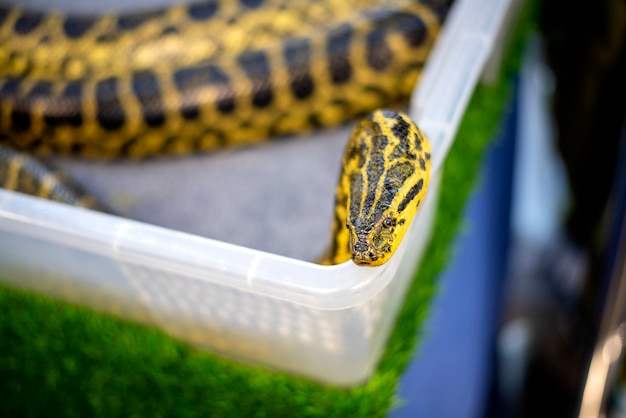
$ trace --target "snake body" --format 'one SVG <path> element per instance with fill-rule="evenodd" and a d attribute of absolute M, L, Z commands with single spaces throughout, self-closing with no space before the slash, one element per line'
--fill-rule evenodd
<path fill-rule="evenodd" d="M 102 206 L 90 195 L 82 191 L 60 172 L 53 171 L 47 166 L 32 156 L 5 146 L 0 145 L 0 187 L 8 190 L 12 190 L 50 200 L 90 209 L 103 210 Z"/>
<path fill-rule="evenodd" d="M 371 4 L 371 0 L 298 2 L 282 0 L 210 1 L 133 14 L 84 16 L 32 11 L 0 5 L 0 144 L 7 145 L 0 150 L 0 186 L 22 190 L 30 188 L 32 194 L 54 198 L 52 180 L 40 174 L 23 174 L 38 163 L 10 151 L 6 146 L 36 154 L 67 154 L 102 158 L 137 157 L 182 153 L 239 145 L 337 123 L 408 98 L 449 7 L 449 0 L 395 1 Z M 411 219 L 406 213 L 402 219 L 397 207 L 406 200 L 421 202 L 427 185 L 430 152 L 424 135 L 402 114 L 380 110 L 361 122 L 348 144 L 339 183 L 331 249 L 326 261 L 336 263 L 351 258 L 359 264 L 378 264 L 394 251 L 398 241 L 368 236 L 353 211 L 370 220 L 369 228 L 390 236 L 404 231 Z M 414 173 L 399 168 L 407 166 L 410 160 Z M 392 182 L 395 188 L 392 197 L 388 188 Z M 387 203 L 387 213 L 380 212 Z"/>

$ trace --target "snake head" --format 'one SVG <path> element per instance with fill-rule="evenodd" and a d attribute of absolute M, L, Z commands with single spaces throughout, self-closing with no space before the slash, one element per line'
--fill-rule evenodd
<path fill-rule="evenodd" d="M 387 110 L 381 110 L 374 113 L 360 122 L 353 132 L 344 159 L 340 190 L 345 191 L 345 199 L 338 199 L 347 210 L 346 228 L 349 234 L 349 248 L 350 256 L 357 265 L 378 266 L 389 260 L 401 242 L 425 195 L 430 175 L 430 146 L 425 136 L 405 114 Z"/>
<path fill-rule="evenodd" d="M 404 235 L 406 228 L 404 218 L 398 222 L 396 217 L 389 215 L 375 222 L 356 218 L 354 223 L 348 221 L 348 228 L 350 232 L 350 241 L 349 241 L 351 256 L 354 263 L 358 265 L 369 266 L 377 266 L 382 264 L 387 261 L 394 251 L 397 246 L 396 241 L 400 241 Z"/>

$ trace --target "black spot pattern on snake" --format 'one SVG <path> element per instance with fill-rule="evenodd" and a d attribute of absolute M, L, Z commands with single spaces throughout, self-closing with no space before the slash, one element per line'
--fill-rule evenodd
<path fill-rule="evenodd" d="M 33 31 L 43 22 L 44 18 L 44 14 L 36 12 L 28 11 L 24 11 L 21 15 L 16 21 L 14 25 L 14 30 L 17 34 L 22 36 L 27 35 Z"/>
<path fill-rule="evenodd" d="M 408 158 L 414 161 L 417 157 L 416 154 L 410 151 L 411 145 L 409 142 L 408 137 L 410 130 L 410 126 L 401 118 L 397 118 L 396 123 L 391 129 L 394 135 L 398 139 L 398 143 L 395 147 L 390 156 L 391 159 L 404 158 Z"/>
<path fill-rule="evenodd" d="M 20 78 L 7 78 L 4 82 L 0 88 L 0 100 L 5 99 L 10 100 L 15 98 L 19 90 L 20 84 Z"/>
<path fill-rule="evenodd" d="M 333 84 L 342 84 L 348 81 L 352 75 L 352 69 L 351 64 L 348 58 L 351 41 L 353 34 L 353 30 L 350 25 L 344 24 L 329 32 L 327 41 L 326 52 L 328 56 L 328 67 Z"/>
<path fill-rule="evenodd" d="M 25 106 L 20 106 L 18 101 L 15 108 L 11 112 L 11 117 L 12 127 L 15 131 L 20 132 L 26 131 L 30 128 L 31 124 L 31 120 L 30 115 L 27 111 L 22 108 Z"/>
<path fill-rule="evenodd" d="M 68 83 L 63 92 L 62 96 L 67 98 L 66 100 L 70 100 L 73 104 L 70 111 L 66 116 L 66 120 L 70 125 L 79 127 L 78 126 L 82 125 L 83 120 L 81 111 L 82 107 L 82 98 L 83 86 L 81 82 L 77 81 Z"/>
<path fill-rule="evenodd" d="M 0 89 L 0 100 L 7 99 L 7 101 L 11 101 L 15 100 L 20 87 L 20 80 L 15 78 L 7 79 Z M 11 111 L 11 124 L 10 128 L 19 132 L 30 127 L 30 119 L 28 115 L 24 116 L 22 112 L 16 112 L 14 107 Z"/>
<path fill-rule="evenodd" d="M 414 135 L 414 139 L 415 147 L 418 151 L 422 151 L 422 139 L 416 132 Z"/>
<path fill-rule="evenodd" d="M 381 71 L 387 68 L 393 57 L 393 54 L 386 42 L 385 35 L 385 31 L 382 29 L 378 29 L 369 33 L 366 40 L 367 52 L 367 61 L 369 66 L 378 71 Z"/>
<path fill-rule="evenodd" d="M 61 103 L 63 105 L 46 108 L 44 112 L 44 122 L 50 126 L 56 126 L 66 124 L 77 127 L 82 125 L 83 120 L 81 112 L 82 106 L 82 95 L 83 87 L 81 82 L 77 81 L 72 81 L 67 84 L 56 99 L 57 103 Z"/>
<path fill-rule="evenodd" d="M 133 73 L 132 78 L 132 88 L 141 106 L 144 120 L 147 125 L 151 127 L 157 127 L 163 125 L 165 121 L 165 116 L 159 83 L 154 73 L 148 69 L 143 71 Z"/>
<path fill-rule="evenodd" d="M 28 92 L 28 97 L 33 98 L 41 97 L 42 98 L 46 98 L 51 95 L 53 84 L 52 82 L 45 80 L 40 80 L 34 84 L 29 93 Z"/>
<path fill-rule="evenodd" d="M 349 212 L 352 213 L 356 213 L 360 212 L 360 207 L 361 197 L 363 193 L 364 181 L 362 173 L 357 172 L 352 175 L 350 182 L 351 188 L 349 193 L 351 197 Z"/>
<path fill-rule="evenodd" d="M 230 80 L 228 76 L 216 66 L 208 68 L 209 75 L 210 73 L 211 82 L 219 87 L 218 100 L 217 98 L 216 104 L 219 111 L 224 114 L 232 112 L 235 108 L 235 101 L 234 96 L 235 94 L 230 84 Z"/>
<path fill-rule="evenodd" d="M 0 5 L 0 26 L 4 24 L 6 19 L 8 15 L 10 10 L 8 7 Z"/>
<path fill-rule="evenodd" d="M 126 121 L 126 115 L 120 98 L 118 92 L 118 78 L 111 77 L 101 81 L 96 84 L 96 103 L 97 109 L 96 118 L 101 127 L 105 130 L 110 131 L 114 131 L 120 129 Z"/>
<path fill-rule="evenodd" d="M 167 26 L 163 28 L 160 33 L 160 36 L 167 36 L 167 35 L 179 33 L 179 29 L 177 27 L 173 26 Z"/>
<path fill-rule="evenodd" d="M 424 185 L 424 183 L 423 179 L 420 179 L 409 191 L 405 197 L 400 204 L 398 208 L 399 213 L 402 213 L 410 202 L 414 199 L 416 195 L 420 192 Z"/>
<path fill-rule="evenodd" d="M 397 31 L 403 34 L 406 41 L 410 46 L 415 47 L 422 45 L 426 38 L 427 29 L 422 19 L 415 15 L 402 12 L 396 12 L 394 15 L 394 26 Z"/>
<path fill-rule="evenodd" d="M 347 159 L 350 160 L 357 159 L 357 168 L 362 169 L 367 159 L 368 148 L 367 145 L 362 142 L 358 144 L 350 144 L 351 148 L 346 151 Z"/>
<path fill-rule="evenodd" d="M 115 42 L 119 37 L 119 33 L 118 33 L 114 31 L 107 31 L 107 32 L 100 34 L 96 39 L 96 43 L 100 43 L 104 44 L 111 43 Z"/>
<path fill-rule="evenodd" d="M 383 10 L 371 14 L 375 29 L 368 34 L 366 43 L 367 47 L 367 63 L 374 69 L 378 71 L 383 71 L 389 66 L 393 59 L 393 52 L 387 42 L 387 37 L 390 31 L 394 31 L 400 33 L 410 47 L 417 47 L 421 45 L 426 38 L 427 29 L 423 21 L 418 17 L 412 14 L 396 11 Z"/>
<path fill-rule="evenodd" d="M 153 19 L 164 15 L 165 11 L 164 9 L 128 14 L 119 17 L 117 23 L 117 28 L 123 31 L 135 29 L 147 22 Z"/>
<path fill-rule="evenodd" d="M 201 70 L 191 67 L 177 70 L 172 76 L 176 87 L 179 90 L 181 99 L 180 112 L 184 119 L 189 120 L 193 120 L 198 118 L 200 113 L 198 101 L 196 95 L 193 94 L 194 86 L 204 79 L 204 74 Z"/>
<path fill-rule="evenodd" d="M 252 84 L 252 104 L 258 108 L 263 108 L 268 106 L 273 100 L 273 90 L 270 78 L 270 63 L 265 51 L 256 50 L 242 53 L 238 58 L 238 64 L 246 74 Z"/>
<path fill-rule="evenodd" d="M 181 94 L 181 113 L 185 119 L 190 120 L 199 118 L 201 101 L 195 91 L 202 87 L 213 87 L 217 93 L 216 108 L 223 113 L 229 113 L 235 108 L 234 96 L 234 92 L 230 84 L 230 80 L 226 74 L 220 70 L 217 66 L 206 64 L 207 65 L 194 66 L 180 69 L 175 72 L 173 76 L 175 85 Z"/>
<path fill-rule="evenodd" d="M 76 39 L 81 37 L 87 33 L 93 26 L 97 20 L 95 17 L 81 16 L 69 16 L 64 19 L 63 25 L 63 29 L 64 33 L 68 38 L 72 39 Z"/>
<path fill-rule="evenodd" d="M 385 172 L 385 160 L 384 151 L 388 143 L 388 138 L 384 135 L 380 135 L 380 129 L 376 123 L 372 123 L 373 127 L 373 136 L 372 140 L 373 144 L 369 161 L 366 170 L 368 187 L 379 184 L 380 180 Z M 362 210 L 363 215 L 369 215 L 376 200 L 376 196 L 374 193 L 370 193 L 365 198 Z"/>
<path fill-rule="evenodd" d="M 13 108 L 11 114 L 12 128 L 19 132 L 30 129 L 32 122 L 30 110 L 33 102 L 43 99 L 47 99 L 50 95 L 52 90 L 52 84 L 50 81 L 40 80 L 33 85 L 26 95 L 16 100 Z"/>
<path fill-rule="evenodd" d="M 194 20 L 198 21 L 207 20 L 211 18 L 217 11 L 219 7 L 217 1 L 207 1 L 207 2 L 192 4 L 188 6 L 187 11 L 189 17 Z"/>
<path fill-rule="evenodd" d="M 399 141 L 406 141 L 410 131 L 410 127 L 408 123 L 401 117 L 398 116 L 394 118 L 396 122 L 392 128 L 393 134 L 401 140 Z"/>
<path fill-rule="evenodd" d="M 379 196 L 374 213 L 374 222 L 377 222 L 382 219 L 384 212 L 389 208 L 399 189 L 399 185 L 404 183 L 415 171 L 414 164 L 407 161 L 404 161 L 393 165 L 388 169 L 385 178 L 382 189 Z M 398 212 L 402 212 L 400 208 Z"/>
<path fill-rule="evenodd" d="M 252 9 L 257 8 L 263 4 L 263 0 L 241 0 L 241 4 L 246 7 Z"/>
<path fill-rule="evenodd" d="M 304 39 L 293 39 L 285 44 L 284 51 L 285 62 L 290 76 L 290 87 L 295 97 L 299 99 L 304 99 L 308 97 L 313 93 L 314 87 L 314 82 L 311 73 L 311 49 L 310 40 Z"/>

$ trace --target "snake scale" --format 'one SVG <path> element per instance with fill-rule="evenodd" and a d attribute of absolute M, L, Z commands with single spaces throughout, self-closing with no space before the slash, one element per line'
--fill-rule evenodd
<path fill-rule="evenodd" d="M 247 144 L 270 138 L 337 124 L 408 98 L 450 6 L 450 0 L 339 1 L 235 0 L 211 0 L 128 14 L 77 15 L 35 11 L 0 4 L 0 186 L 73 204 L 92 205 L 30 155 L 67 154 L 93 158 L 135 158 L 186 153 Z M 323 263 L 336 264 L 351 259 L 359 265 L 379 265 L 392 256 L 426 193 L 430 168 L 430 150 L 427 138 L 405 114 L 389 110 L 376 110 L 358 123 L 347 145 L 337 189 L 331 244 Z"/>

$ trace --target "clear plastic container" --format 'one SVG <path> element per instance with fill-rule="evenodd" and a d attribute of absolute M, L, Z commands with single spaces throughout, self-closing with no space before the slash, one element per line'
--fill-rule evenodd
<path fill-rule="evenodd" d="M 510 4 L 510 0 L 457 0 L 412 99 L 411 113 L 430 138 L 433 148 L 434 168 L 429 192 L 403 243 L 389 262 L 378 268 L 360 268 L 349 262 L 335 266 L 322 266 L 105 214 L 85 210 L 0 190 L 0 280 L 15 286 L 26 288 L 164 329 L 174 337 L 232 358 L 298 374 L 323 382 L 345 386 L 364 382 L 372 372 L 379 358 L 406 290 L 420 261 L 431 232 L 440 182 L 440 169 L 468 100 L 486 62 Z"/>

